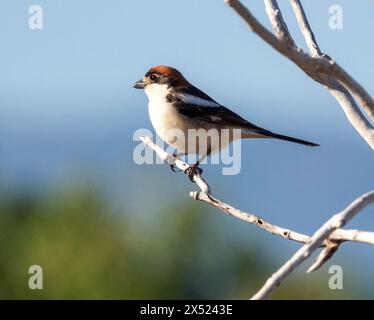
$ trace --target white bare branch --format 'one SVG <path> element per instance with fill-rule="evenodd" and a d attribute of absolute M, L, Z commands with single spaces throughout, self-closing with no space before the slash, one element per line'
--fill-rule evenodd
<path fill-rule="evenodd" d="M 290 0 L 299 25 L 308 47 L 311 55 L 304 53 L 295 43 L 282 16 L 276 0 L 264 0 L 267 13 L 273 28 L 275 36 L 256 20 L 247 8 L 243 6 L 239 0 L 225 0 L 246 22 L 257 35 L 279 52 L 291 60 L 309 76 L 316 81 L 324 85 L 340 104 L 350 122 L 367 143 L 374 149 L 374 128 L 359 107 L 353 97 L 355 96 L 366 113 L 368 117 L 374 120 L 374 101 L 361 85 L 352 78 L 349 74 L 327 55 L 322 52 L 316 40 L 301 4 L 299 0 Z M 226 214 L 256 226 L 272 234 L 304 244 L 280 269 L 269 278 L 261 289 L 251 299 L 266 299 L 275 288 L 281 284 L 290 273 L 304 261 L 310 257 L 313 252 L 322 247 L 321 251 L 307 272 L 311 272 L 319 268 L 332 257 L 342 243 L 350 241 L 374 244 L 374 232 L 358 230 L 346 230 L 341 228 L 367 205 L 374 202 L 374 191 L 370 191 L 353 201 L 346 209 L 335 215 L 319 228 L 311 237 L 273 224 L 253 214 L 239 210 L 213 197 L 208 184 L 202 177 L 200 173 L 195 172 L 192 179 L 202 191 L 189 192 L 192 198 L 206 203 L 220 210 Z M 161 159 L 186 171 L 190 166 L 175 156 L 168 153 L 154 143 L 151 137 L 141 137 L 142 141 L 159 155 Z"/>
<path fill-rule="evenodd" d="M 267 221 L 258 216 L 238 209 L 213 197 L 210 193 L 210 187 L 197 171 L 193 177 L 193 181 L 198 185 L 201 191 L 193 191 L 189 194 L 194 200 L 198 200 L 206 203 L 220 210 L 226 214 L 240 220 L 254 225 L 268 232 L 290 240 L 306 244 L 295 255 L 291 260 L 266 282 L 265 286 L 254 296 L 255 299 L 267 297 L 270 292 L 285 279 L 288 274 L 303 261 L 308 258 L 313 251 L 320 247 L 323 247 L 322 251 L 313 264 L 307 272 L 314 271 L 323 265 L 332 255 L 335 252 L 339 245 L 346 241 L 360 242 L 374 245 L 374 232 L 357 230 L 346 230 L 341 228 L 350 220 L 363 208 L 370 203 L 374 201 L 374 191 L 369 192 L 356 200 L 353 203 L 340 213 L 335 215 L 326 223 L 311 237 L 295 231 L 278 226 Z M 150 147 L 164 161 L 170 164 L 174 164 L 180 169 L 184 171 L 190 166 L 179 158 L 167 152 L 153 142 L 152 137 L 144 136 L 140 138 L 146 146 Z M 304 256 L 305 251 L 308 255 Z M 300 252 L 303 253 L 300 258 Z"/>
<path fill-rule="evenodd" d="M 330 241 L 328 240 L 326 241 L 325 242 L 326 246 L 322 249 L 320 253 L 315 260 L 312 265 L 308 268 L 307 273 L 313 272 L 314 271 L 318 269 L 327 261 L 328 261 L 337 250 L 341 242 Z"/>
<path fill-rule="evenodd" d="M 274 36 L 261 24 L 239 0 L 226 0 L 227 4 L 232 7 L 239 16 L 243 18 L 250 28 L 266 42 L 301 68 L 311 78 L 325 86 L 340 105 L 352 125 L 374 151 L 374 129 L 369 119 L 374 120 L 374 106 L 373 99 L 358 82 L 353 79 L 350 75 L 327 55 L 322 52 L 318 44 L 308 21 L 300 0 L 289 0 L 310 53 L 310 56 L 304 53 L 295 43 L 284 20 L 276 0 L 264 0 L 266 11 L 274 32 Z M 332 257 L 343 241 L 332 238 L 343 231 L 345 236 L 354 234 L 353 230 L 345 230 L 336 228 L 324 238 L 318 239 L 316 248 L 323 243 L 324 247 L 307 272 L 313 271 L 319 268 Z M 269 288 L 272 290 L 297 266 L 299 262 L 305 260 L 309 255 L 299 260 L 297 254 L 278 271 L 280 277 L 274 282 L 275 275 L 271 278 L 254 298 L 267 297 Z M 360 109 L 352 95 L 353 94 L 367 113 L 368 119 Z M 309 245 L 313 239 L 309 239 L 307 243 L 301 250 Z M 367 237 L 359 231 L 360 236 Z"/>
<path fill-rule="evenodd" d="M 339 103 L 349 121 L 365 141 L 372 146 L 372 141 L 374 134 L 374 129 L 370 122 L 361 111 L 356 102 L 348 90 L 335 79 L 328 75 L 322 75 L 318 74 L 314 75 L 309 75 L 315 80 L 323 84 L 330 93 Z M 304 10 L 300 1 L 298 0 L 290 0 L 293 9 L 301 31 L 304 36 L 307 45 L 312 56 L 318 58 L 332 59 L 330 57 L 322 53 L 320 48 L 316 40 L 313 32 L 308 21 Z"/>
<path fill-rule="evenodd" d="M 277 235 L 286 239 L 302 243 L 307 243 L 310 239 L 309 235 L 302 234 L 292 230 L 278 226 L 267 221 L 257 215 L 239 210 L 228 204 L 214 197 L 210 193 L 210 188 L 207 182 L 203 179 L 201 175 L 197 174 L 195 175 L 194 180 L 202 191 L 191 191 L 190 195 L 194 200 L 198 200 L 206 203 L 220 210 L 226 214 L 234 217 L 245 222 L 253 224 L 269 233 Z M 360 242 L 374 245 L 374 232 L 357 230 L 336 229 L 330 236 L 328 240 L 336 242 L 342 242 L 347 241 Z M 161 159 L 169 164 L 173 163 L 181 170 L 185 171 L 190 165 L 181 160 L 173 155 L 168 153 L 153 142 L 152 137 L 147 136 L 140 137 L 144 144 L 154 150 Z M 324 242 L 321 246 L 325 246 Z"/>
<path fill-rule="evenodd" d="M 142 142 L 156 152 L 159 157 L 164 161 L 170 164 L 173 164 L 179 168 L 180 170 L 185 171 L 191 166 L 189 165 L 173 155 L 168 153 L 159 146 L 153 142 L 152 137 L 146 136 L 144 136 L 140 137 L 140 138 Z M 204 180 L 198 172 L 196 172 L 193 176 L 193 181 L 198 185 L 202 192 L 206 194 L 210 194 L 210 188 L 206 181 Z"/>
<path fill-rule="evenodd" d="M 354 99 L 347 89 L 339 83 L 340 82 L 328 75 L 308 73 L 310 77 L 324 85 L 329 92 L 333 95 L 341 106 L 348 119 L 362 137 L 370 144 L 371 142 L 371 135 L 370 133 L 374 131 L 370 123 L 366 118 L 357 105 Z M 318 58 L 331 60 L 330 57 L 322 53 L 308 21 L 304 10 L 299 0 L 290 0 L 294 12 L 301 31 L 304 36 L 307 45 L 312 56 Z M 284 21 L 277 4 L 277 0 L 264 0 L 269 19 L 275 29 L 284 29 L 275 33 L 279 40 L 286 42 L 293 40 Z M 321 267 L 337 250 L 340 243 L 332 241 L 327 241 L 326 246 L 322 251 L 308 271 L 309 272 L 313 271 Z"/>
<path fill-rule="evenodd" d="M 355 96 L 370 119 L 374 121 L 374 100 L 360 84 L 356 81 L 339 65 L 328 56 L 322 54 L 320 50 L 308 23 L 304 12 L 298 0 L 292 2 L 297 14 L 297 18 L 305 38 L 313 56 L 308 55 L 294 45 L 294 41 L 291 37 L 275 0 L 265 0 L 266 10 L 272 23 L 276 35 L 274 35 L 263 26 L 239 0 L 224 0 L 228 5 L 233 8 L 238 15 L 244 19 L 244 20 L 253 31 L 272 47 L 292 61 L 314 80 L 319 82 L 326 86 L 342 107 L 349 121 L 374 151 L 374 129 L 370 122 L 361 111 L 350 94 L 350 92 Z"/>
<path fill-rule="evenodd" d="M 305 40 L 310 52 L 313 57 L 322 57 L 323 55 L 316 40 L 308 21 L 303 8 L 299 0 L 290 0 L 290 2 L 294 11 L 295 15 L 301 31 L 304 36 Z"/>
<path fill-rule="evenodd" d="M 294 40 L 290 34 L 288 28 L 283 19 L 282 14 L 280 10 L 276 1 L 272 0 L 265 0 L 265 8 L 272 25 L 273 31 L 277 38 L 281 40 L 290 46 L 296 48 L 296 44 L 295 44 Z"/>
<path fill-rule="evenodd" d="M 264 285 L 252 298 L 253 300 L 266 299 L 273 290 L 280 285 L 285 278 L 297 267 L 304 261 L 309 258 L 312 253 L 337 229 L 342 227 L 354 217 L 359 212 L 368 205 L 374 202 L 374 191 L 370 191 L 356 199 L 347 207 L 342 211 L 336 214 L 325 223 L 316 231 L 308 242 L 303 246 L 280 268 L 268 279 Z"/>

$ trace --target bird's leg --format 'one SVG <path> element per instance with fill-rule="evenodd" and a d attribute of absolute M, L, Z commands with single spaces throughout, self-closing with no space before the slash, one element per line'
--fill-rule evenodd
<path fill-rule="evenodd" d="M 179 169 L 178 170 L 175 164 L 174 163 L 175 159 L 179 157 L 181 155 L 183 155 L 183 153 L 178 154 L 174 153 L 171 155 L 173 156 L 171 160 L 170 158 L 170 164 L 169 162 L 170 167 L 173 172 L 179 172 L 183 171 Z"/>
<path fill-rule="evenodd" d="M 202 169 L 198 167 L 201 162 L 208 156 L 211 154 L 211 148 L 212 147 L 208 146 L 207 150 L 199 159 L 195 164 L 187 168 L 187 169 L 183 172 L 187 174 L 190 180 L 190 181 L 194 182 L 193 180 L 193 176 L 196 174 L 202 175 L 203 171 Z"/>

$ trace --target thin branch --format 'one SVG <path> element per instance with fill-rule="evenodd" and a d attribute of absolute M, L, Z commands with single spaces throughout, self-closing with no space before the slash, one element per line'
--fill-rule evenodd
<path fill-rule="evenodd" d="M 316 81 L 324 85 L 340 104 L 348 119 L 365 141 L 374 149 L 374 127 L 361 111 L 351 94 L 355 96 L 369 117 L 374 121 L 374 105 L 372 97 L 342 68 L 327 55 L 323 54 L 312 31 L 304 10 L 299 0 L 290 0 L 300 28 L 309 49 L 311 56 L 306 55 L 296 45 L 282 16 L 276 0 L 264 0 L 267 14 L 274 30 L 274 36 L 254 18 L 247 8 L 242 5 L 239 0 L 225 0 L 229 5 L 244 19 L 254 32 L 279 52 L 286 56 L 303 70 L 309 76 Z M 293 256 L 280 270 L 270 278 L 262 289 L 255 295 L 254 299 L 264 298 L 297 266 L 322 244 L 325 246 L 307 272 L 311 272 L 321 267 L 326 261 L 330 259 L 337 250 L 342 241 L 332 239 L 332 235 L 343 230 L 338 227 L 330 229 L 334 221 L 333 217 Z"/>
<path fill-rule="evenodd" d="M 284 47 L 288 47 L 288 54 L 269 40 L 273 40 L 267 34 L 264 38 L 260 32 L 266 34 L 267 30 L 263 27 L 258 22 L 242 4 L 238 1 L 227 1 L 236 11 L 249 25 L 252 29 L 256 33 L 276 49 L 294 62 L 308 75 L 316 81 L 324 85 L 340 104 L 348 119 L 354 127 L 367 143 L 374 149 L 374 129 L 370 122 L 361 111 L 350 93 L 348 89 L 351 89 L 356 96 L 358 92 L 341 79 L 338 74 L 314 71 L 306 65 L 302 64 L 293 57 L 291 53 L 298 52 L 303 52 L 296 46 L 292 37 L 289 32 L 287 25 L 284 21 L 276 0 L 264 0 L 267 14 L 272 25 L 277 40 L 282 43 Z M 317 64 L 321 61 L 325 61 L 328 63 L 334 63 L 328 55 L 323 54 L 318 44 L 308 21 L 304 10 L 299 0 L 290 0 L 292 6 L 302 33 L 312 56 L 309 59 Z M 308 270 L 308 272 L 314 271 L 323 265 L 335 253 L 342 241 L 333 241 L 331 238 L 324 241 L 325 247 L 320 253 L 313 264 Z M 363 101 L 365 94 L 358 98 L 364 109 L 368 112 L 368 116 L 372 118 L 372 110 L 366 110 L 367 103 Z M 338 66 L 343 73 L 347 73 L 343 69 Z"/>
<path fill-rule="evenodd" d="M 208 184 L 197 171 L 193 177 L 193 181 L 200 187 L 201 192 L 194 191 L 189 194 L 194 200 L 198 200 L 206 203 L 220 210 L 228 215 L 248 223 L 255 225 L 261 229 L 284 238 L 305 244 L 295 255 L 266 282 L 264 286 L 252 299 L 261 299 L 265 298 L 286 278 L 289 273 L 306 259 L 319 247 L 324 247 L 319 255 L 307 272 L 311 272 L 322 266 L 333 254 L 337 249 L 339 245 L 345 241 L 364 242 L 362 243 L 374 244 L 374 232 L 355 230 L 346 230 L 340 229 L 362 209 L 370 203 L 374 202 L 374 191 L 369 192 L 354 201 L 353 203 L 340 213 L 335 215 L 327 222 L 311 237 L 273 224 L 263 219 L 256 215 L 239 210 L 211 196 Z M 174 155 L 168 153 L 154 143 L 151 137 L 140 137 L 144 144 L 154 150 L 162 160 L 170 164 L 174 164 L 179 168 L 184 171 L 190 166 Z"/>
<path fill-rule="evenodd" d="M 189 194 L 194 200 L 198 200 L 206 203 L 220 210 L 226 214 L 240 220 L 254 225 L 272 234 L 274 234 L 286 239 L 301 243 L 308 243 L 310 240 L 310 236 L 270 223 L 257 215 L 240 210 L 218 199 L 201 192 L 194 191 Z M 347 241 L 360 242 L 374 245 L 374 232 L 357 230 L 336 229 L 326 241 L 341 242 Z M 325 243 L 321 246 L 324 247 Z"/>
<path fill-rule="evenodd" d="M 370 244 L 374 244 L 374 233 L 369 231 L 355 230 L 336 229 L 330 237 L 331 240 L 342 241 L 349 241 L 360 242 Z"/>
<path fill-rule="evenodd" d="M 307 45 L 309 49 L 312 56 L 315 57 L 322 57 L 323 55 L 316 40 L 308 21 L 303 8 L 299 0 L 290 0 L 290 2 L 294 11 L 297 21 L 300 27 L 301 31 L 304 36 Z"/>
<path fill-rule="evenodd" d="M 291 60 L 316 81 L 327 85 L 326 76 L 332 77 L 343 85 L 339 87 L 336 82 L 332 88 L 337 96 L 339 96 L 340 100 L 346 103 L 344 110 L 347 116 L 354 114 L 354 117 L 349 118 L 352 124 L 374 151 L 374 130 L 369 121 L 365 118 L 361 112 L 356 112 L 359 110 L 357 106 L 355 107 L 353 99 L 350 99 L 342 97 L 347 90 L 354 94 L 369 117 L 374 121 L 374 100 L 359 83 L 352 78 L 347 72 L 334 61 L 325 57 L 312 57 L 302 51 L 301 49 L 295 48 L 287 41 L 279 39 L 264 27 L 239 0 L 225 0 L 228 5 L 233 8 L 238 15 L 242 17 L 251 29 L 266 42 L 279 52 Z M 278 17 L 277 28 L 283 25 L 279 20 L 279 14 L 270 16 L 273 21 L 274 17 Z M 267 6 L 267 11 L 271 10 L 271 6 Z M 341 90 L 341 87 L 344 87 L 345 91 Z M 276 0 L 271 2 L 275 4 Z M 268 1 L 264 2 L 268 5 Z"/>
<path fill-rule="evenodd" d="M 140 138 L 142 142 L 156 152 L 161 159 L 166 162 L 170 164 L 173 164 L 179 168 L 180 170 L 185 171 L 191 166 L 189 165 L 173 155 L 168 153 L 159 146 L 154 143 L 152 139 L 152 137 L 146 136 L 145 136 L 140 137 Z M 198 185 L 202 192 L 206 194 L 210 194 L 210 188 L 208 184 L 201 176 L 198 172 L 195 172 L 193 176 L 193 181 Z"/>
<path fill-rule="evenodd" d="M 311 266 L 310 266 L 306 272 L 310 273 L 318 269 L 323 266 L 323 264 L 329 260 L 337 250 L 341 242 L 337 242 L 328 240 L 326 242 L 325 240 L 326 246 L 321 251 Z"/>
<path fill-rule="evenodd" d="M 277 271 L 268 279 L 264 285 L 252 298 L 253 300 L 266 299 L 272 291 L 282 283 L 289 274 L 312 254 L 335 230 L 342 227 L 354 217 L 359 212 L 368 205 L 374 202 L 374 190 L 361 196 L 355 200 L 341 212 L 336 214 L 325 223 L 315 232 L 308 243 L 303 246 Z"/>
<path fill-rule="evenodd" d="M 245 222 L 250 223 L 272 234 L 274 234 L 289 240 L 295 241 L 301 243 L 306 243 L 310 241 L 310 237 L 292 230 L 275 225 L 254 214 L 242 211 L 220 200 L 213 197 L 210 193 L 210 188 L 207 182 L 200 175 L 196 175 L 195 181 L 201 190 L 201 192 L 194 191 L 190 192 L 190 196 L 195 200 L 198 200 L 206 203 L 220 210 L 226 214 Z M 374 245 L 374 232 L 355 230 L 336 229 L 330 236 L 329 241 L 347 241 L 360 242 Z M 144 144 L 154 150 L 162 160 L 168 163 L 174 163 L 179 168 L 184 171 L 189 167 L 189 165 L 173 155 L 166 152 L 159 146 L 154 143 L 151 137 L 145 136 L 147 137 L 140 137 Z"/>
<path fill-rule="evenodd" d="M 324 85 L 331 95 L 335 98 L 342 108 L 346 116 L 350 122 L 357 131 L 368 144 L 371 145 L 374 134 L 374 129 L 363 113 L 361 111 L 356 102 L 348 90 L 335 79 L 331 76 L 318 74 L 309 74 L 310 77 Z M 298 23 L 307 45 L 312 56 L 318 58 L 332 59 L 328 55 L 323 54 L 318 44 L 308 21 L 304 10 L 300 1 L 298 0 L 290 0 L 293 9 Z M 279 19 L 283 19 L 281 15 Z M 270 15 L 269 18 L 271 20 Z"/>
<path fill-rule="evenodd" d="M 276 1 L 272 0 L 265 0 L 265 7 L 273 28 L 273 31 L 277 38 L 280 39 L 288 45 L 292 47 L 296 48 L 296 45 L 294 41 L 289 32 L 288 28 L 283 19 L 282 14 L 280 10 Z"/>
<path fill-rule="evenodd" d="M 199 192 L 190 192 L 190 196 L 195 200 L 198 200 L 206 203 L 220 210 L 226 214 L 230 216 L 234 217 L 240 220 L 254 225 L 272 234 L 274 234 L 289 240 L 292 240 L 301 243 L 306 243 L 310 240 L 309 236 L 302 234 L 292 230 L 281 227 L 271 223 L 256 215 L 246 212 L 240 210 L 211 196 L 209 198 L 206 194 Z M 374 232 L 372 241 L 374 245 Z"/>
<path fill-rule="evenodd" d="M 322 57 L 331 60 L 331 58 L 327 55 L 322 53 L 318 45 L 313 32 L 308 21 L 304 10 L 300 0 L 290 0 L 291 5 L 293 9 L 302 33 L 306 41 L 308 47 L 313 57 Z M 351 90 L 371 119 L 374 121 L 373 114 L 373 108 L 369 106 L 372 105 L 372 100 L 373 100 L 365 90 L 364 88 L 357 88 L 357 90 L 352 89 L 351 86 L 346 86 L 348 90 Z M 352 84 L 354 83 L 358 84 L 353 78 Z M 348 100 L 354 100 L 351 96 Z M 356 108 L 358 108 L 355 102 L 354 103 Z M 336 89 L 333 85 L 332 89 Z"/>
<path fill-rule="evenodd" d="M 309 73 L 310 77 L 324 85 L 328 91 L 332 94 L 341 106 L 348 119 L 356 129 L 361 136 L 370 144 L 370 132 L 374 132 L 369 122 L 359 108 L 354 99 L 347 89 L 338 82 L 337 80 L 330 76 L 322 74 L 315 74 Z M 323 54 L 319 46 L 308 21 L 300 0 L 290 0 L 293 9 L 302 34 L 303 34 L 311 55 L 318 58 L 332 59 L 328 56 Z M 285 41 L 293 40 L 284 21 L 277 4 L 277 0 L 264 0 L 269 19 L 274 28 L 284 29 L 275 33 L 278 39 Z M 330 259 L 337 250 L 341 242 L 330 241 L 326 241 L 326 246 L 321 252 L 307 272 L 314 271 L 321 267 L 324 263 Z M 271 1 L 272 5 L 267 4 Z"/>

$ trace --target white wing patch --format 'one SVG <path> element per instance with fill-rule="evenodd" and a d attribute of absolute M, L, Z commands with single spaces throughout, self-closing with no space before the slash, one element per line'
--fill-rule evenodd
<path fill-rule="evenodd" d="M 219 107 L 220 105 L 220 104 L 194 96 L 195 95 L 186 94 L 182 94 L 177 96 L 186 103 L 194 105 L 202 106 L 207 107 Z"/>
<path fill-rule="evenodd" d="M 210 116 L 208 117 L 212 120 L 211 121 L 215 122 L 219 122 L 223 120 L 222 119 L 220 116 Z"/>

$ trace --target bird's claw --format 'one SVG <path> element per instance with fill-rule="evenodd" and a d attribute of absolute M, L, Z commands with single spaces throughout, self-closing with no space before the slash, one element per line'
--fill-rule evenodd
<path fill-rule="evenodd" d="M 172 163 L 170 164 L 169 164 L 172 171 L 175 172 L 181 172 L 182 170 L 176 168 L 178 167 L 174 164 Z"/>
<path fill-rule="evenodd" d="M 207 192 L 207 196 L 212 202 L 217 203 L 217 201 L 208 193 Z"/>
<path fill-rule="evenodd" d="M 168 162 L 169 162 L 170 167 L 173 172 L 180 172 L 183 170 L 178 170 L 177 167 L 174 162 L 175 162 L 175 161 L 177 157 L 177 155 L 173 153 L 172 157 L 170 158 Z"/>
<path fill-rule="evenodd" d="M 197 164 L 196 164 L 189 166 L 185 171 L 184 169 L 184 173 L 187 174 L 191 182 L 194 182 L 193 178 L 197 173 L 197 175 L 201 175 L 203 171 L 201 168 L 199 168 Z"/>

